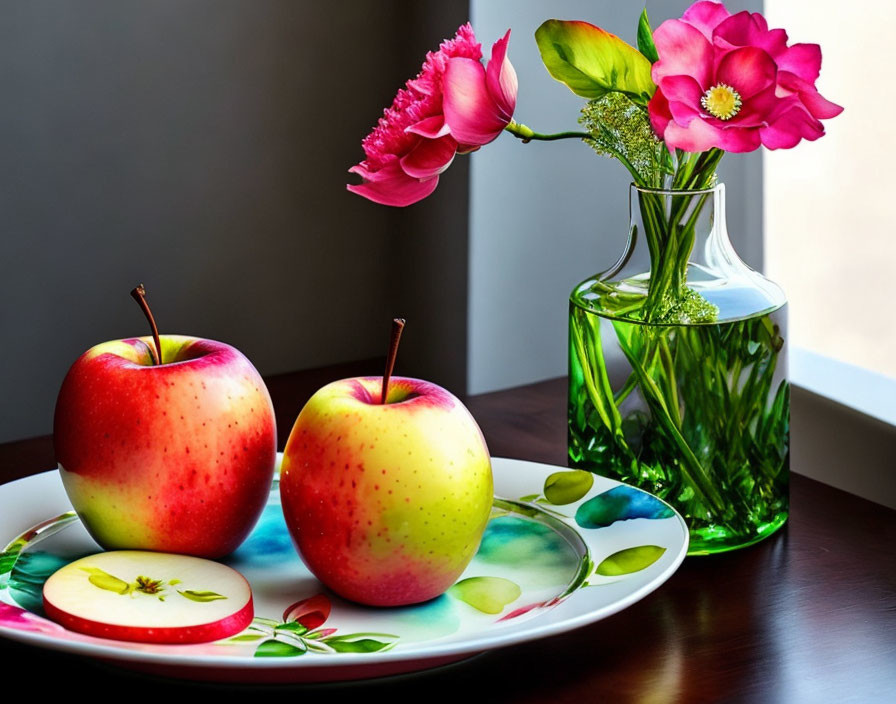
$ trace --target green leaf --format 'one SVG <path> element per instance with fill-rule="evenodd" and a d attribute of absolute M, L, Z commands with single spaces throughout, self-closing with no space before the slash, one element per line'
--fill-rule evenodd
<path fill-rule="evenodd" d="M 261 634 L 245 634 L 243 635 L 236 636 L 229 639 L 230 642 L 247 642 L 256 641 L 266 637 Z"/>
<path fill-rule="evenodd" d="M 168 584 L 172 586 L 175 586 L 182 583 L 182 580 L 176 579 L 171 579 L 173 580 L 169 580 Z"/>
<path fill-rule="evenodd" d="M 305 654 L 306 650 L 295 645 L 275 640 L 267 640 L 259 645 L 254 654 L 255 658 L 268 657 L 296 657 Z"/>
<path fill-rule="evenodd" d="M 449 589 L 450 594 L 483 613 L 492 614 L 499 614 L 506 606 L 520 597 L 521 589 L 517 584 L 507 579 L 496 577 L 472 577 L 460 581 Z"/>
<path fill-rule="evenodd" d="M 645 6 L 639 19 L 637 34 L 637 44 L 640 51 L 651 64 L 655 63 L 659 58 L 653 38 L 653 33 Z"/>
<path fill-rule="evenodd" d="M 544 485 L 544 495 L 553 505 L 564 505 L 576 502 L 587 494 L 594 482 L 594 477 L 592 473 L 584 470 L 568 470 L 554 473 L 548 476 Z"/>
<path fill-rule="evenodd" d="M 0 575 L 4 575 L 11 571 L 19 555 L 19 551 L 17 549 L 16 551 L 0 552 Z"/>
<path fill-rule="evenodd" d="M 186 590 L 182 591 L 178 590 L 178 593 L 186 598 L 196 602 L 208 602 L 223 599 L 227 599 L 227 597 L 210 591 L 204 591 Z"/>
<path fill-rule="evenodd" d="M 348 641 L 367 637 L 386 638 L 396 640 L 400 637 L 398 635 L 379 632 L 358 632 L 354 633 L 341 635 L 331 635 L 324 639 L 324 642 L 330 643 L 344 641 Z"/>
<path fill-rule="evenodd" d="M 322 641 L 336 651 L 344 653 L 368 653 L 381 651 L 392 644 L 372 639 L 363 638 L 361 639 L 352 641 L 338 640 L 333 641 L 329 640 Z"/>
<path fill-rule="evenodd" d="M 666 548 L 650 545 L 645 545 L 626 549 L 613 554 L 603 560 L 596 569 L 596 574 L 603 576 L 618 576 L 633 573 L 644 569 L 656 562 L 665 552 Z"/>
<path fill-rule="evenodd" d="M 324 643 L 311 640 L 306 640 L 305 643 L 309 651 L 320 653 L 330 653 L 334 652 L 334 649 Z"/>
<path fill-rule="evenodd" d="M 89 574 L 89 582 L 98 588 L 115 592 L 122 595 L 127 594 L 130 590 L 130 585 L 126 582 L 98 568 L 90 567 L 82 567 L 81 570 Z"/>
<path fill-rule="evenodd" d="M 275 631 L 285 631 L 297 634 L 298 635 L 303 635 L 308 632 L 308 628 L 297 622 L 289 622 L 280 624 L 275 627 Z"/>
<path fill-rule="evenodd" d="M 537 500 L 540 496 L 540 494 L 531 494 L 524 496 L 520 497 L 518 500 L 522 502 L 531 502 Z"/>
<path fill-rule="evenodd" d="M 599 98 L 610 92 L 623 92 L 637 103 L 645 106 L 657 88 L 651 78 L 651 63 L 639 51 L 616 36 L 588 23 L 579 21 L 565 21 L 553 19 L 543 23 L 534 34 L 543 62 L 553 78 L 564 83 L 577 95 L 591 99 Z"/>

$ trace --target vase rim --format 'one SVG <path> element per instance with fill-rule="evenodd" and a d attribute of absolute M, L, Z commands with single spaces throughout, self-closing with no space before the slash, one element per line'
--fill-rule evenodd
<path fill-rule="evenodd" d="M 724 182 L 718 182 L 714 186 L 702 189 L 676 189 L 654 188 L 644 186 L 640 186 L 634 183 L 630 184 L 631 189 L 641 193 L 660 195 L 674 195 L 672 196 L 710 194 L 724 191 Z"/>

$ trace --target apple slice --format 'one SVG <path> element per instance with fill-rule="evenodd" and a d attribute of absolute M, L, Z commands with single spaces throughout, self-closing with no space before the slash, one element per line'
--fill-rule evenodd
<path fill-rule="evenodd" d="M 143 551 L 112 551 L 85 557 L 69 564 L 54 573 L 46 582 L 43 589 L 43 604 L 47 616 L 70 630 L 98 637 L 137 642 L 187 644 L 213 641 L 234 635 L 248 626 L 254 614 L 250 585 L 239 572 L 213 561 L 182 555 Z"/>

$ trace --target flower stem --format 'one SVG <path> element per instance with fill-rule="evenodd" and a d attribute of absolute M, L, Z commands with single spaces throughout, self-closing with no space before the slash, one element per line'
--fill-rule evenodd
<path fill-rule="evenodd" d="M 564 139 L 586 139 L 590 137 L 590 134 L 586 132 L 570 131 L 548 134 L 538 133 L 525 125 L 511 121 L 504 130 L 527 143 L 533 140 L 542 141 L 554 141 Z"/>

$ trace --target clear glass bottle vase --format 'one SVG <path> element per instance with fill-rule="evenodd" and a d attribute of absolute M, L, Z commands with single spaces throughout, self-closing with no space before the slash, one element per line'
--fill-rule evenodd
<path fill-rule="evenodd" d="M 674 506 L 687 519 L 691 534 L 690 554 L 706 554 L 743 547 L 763 539 L 783 525 L 788 515 L 789 446 L 789 388 L 786 372 L 786 298 L 779 287 L 741 262 L 730 244 L 725 221 L 725 191 L 722 183 L 709 190 L 669 191 L 631 187 L 629 240 L 623 256 L 613 267 L 579 284 L 570 295 L 569 363 L 569 465 L 622 480 L 656 494 Z"/>

